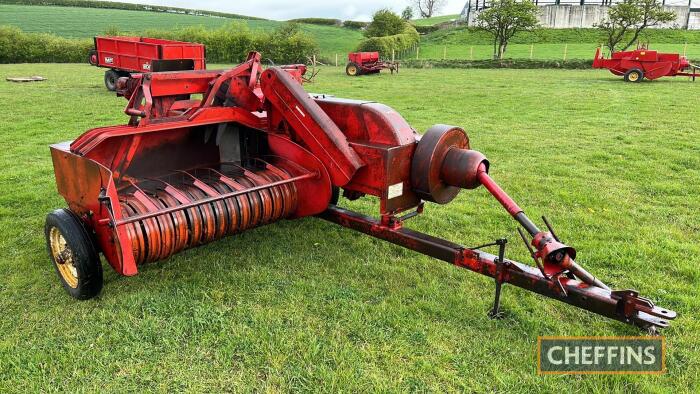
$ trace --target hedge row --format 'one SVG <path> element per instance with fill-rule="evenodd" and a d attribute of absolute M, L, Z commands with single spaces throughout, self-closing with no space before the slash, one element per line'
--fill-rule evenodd
<path fill-rule="evenodd" d="M 426 34 L 434 32 L 440 29 L 437 25 L 431 25 L 427 26 L 421 25 L 413 25 L 414 28 L 421 34 Z"/>
<path fill-rule="evenodd" d="M 290 20 L 288 22 L 299 23 L 330 26 L 342 26 L 343 22 L 339 19 L 321 18 L 299 18 Z"/>
<path fill-rule="evenodd" d="M 218 30 L 208 30 L 201 27 L 194 27 L 171 31 L 146 31 L 139 35 L 151 37 L 201 43 L 207 45 L 207 62 L 212 63 L 238 63 L 244 61 L 249 51 L 255 50 L 261 52 L 264 59 L 280 64 L 301 63 L 307 62 L 308 57 L 318 53 L 318 47 L 315 41 L 307 34 L 299 30 L 296 24 L 286 24 L 272 32 L 251 32 L 244 24 L 232 23 Z M 0 63 L 73 63 L 86 61 L 88 52 L 93 46 L 92 39 L 66 39 L 47 34 L 24 33 L 17 28 L 0 26 Z M 132 33 L 125 33 L 122 35 L 135 35 Z"/>
<path fill-rule="evenodd" d="M 210 16 L 236 19 L 259 20 L 264 20 L 264 18 L 259 18 L 236 14 L 212 11 L 208 11 L 176 7 L 126 3 L 107 1 L 83 0 L 0 0 L 0 4 L 26 5 L 45 6 L 55 6 L 72 7 L 93 8 L 114 9 L 144 11 L 161 12 L 184 14 Z"/>
<path fill-rule="evenodd" d="M 359 51 L 378 51 L 380 56 L 387 57 L 391 56 L 393 51 L 398 52 L 407 50 L 417 45 L 420 41 L 420 35 L 412 25 L 406 23 L 405 28 L 403 33 L 389 36 L 377 37 L 371 37 L 364 40 L 360 43 L 357 49 Z"/>
<path fill-rule="evenodd" d="M 503 68 L 526 69 L 591 69 L 592 65 L 592 59 L 573 59 L 565 61 L 551 60 L 510 59 L 494 60 L 431 60 L 412 59 L 401 61 L 401 67 L 414 68 L 454 68 L 465 69 L 469 68 L 484 69 Z"/>
<path fill-rule="evenodd" d="M 363 29 L 368 26 L 369 22 L 356 21 L 352 21 L 348 20 L 343 22 L 343 27 L 344 27 L 357 30 L 362 29 Z"/>
<path fill-rule="evenodd" d="M 19 28 L 7 26 L 0 26 L 0 63 L 71 63 L 86 62 L 88 52 L 94 45 L 92 39 L 67 39 L 48 34 L 30 34 L 22 32 Z"/>

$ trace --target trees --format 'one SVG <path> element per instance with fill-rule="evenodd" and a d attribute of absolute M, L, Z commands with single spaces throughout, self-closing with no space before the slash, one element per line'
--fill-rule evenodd
<path fill-rule="evenodd" d="M 429 18 L 433 16 L 437 13 L 445 6 L 446 0 L 412 0 L 414 7 L 419 11 L 420 17 L 425 18 Z"/>
<path fill-rule="evenodd" d="M 606 46 L 613 53 L 624 41 L 628 40 L 626 44 L 619 49 L 623 51 L 627 49 L 637 41 L 641 33 L 645 28 L 662 24 L 674 21 L 676 17 L 675 11 L 665 11 L 661 3 L 656 0 L 626 0 L 610 7 L 608 11 L 608 16 L 606 20 L 596 26 L 603 31 L 606 37 Z"/>
<path fill-rule="evenodd" d="M 408 21 L 412 19 L 413 19 L 413 9 L 409 6 L 407 6 L 402 12 L 401 17 L 403 20 Z"/>
<path fill-rule="evenodd" d="M 376 12 L 375 13 L 372 20 L 363 33 L 367 37 L 379 37 L 395 35 L 403 32 L 406 22 L 399 16 L 388 9 L 383 9 Z"/>
<path fill-rule="evenodd" d="M 507 47 L 508 41 L 519 31 L 531 30 L 538 25 L 538 8 L 533 2 L 527 1 L 505 0 L 493 0 L 490 7 L 479 13 L 477 17 L 477 27 L 493 34 L 493 59 L 502 59 Z"/>

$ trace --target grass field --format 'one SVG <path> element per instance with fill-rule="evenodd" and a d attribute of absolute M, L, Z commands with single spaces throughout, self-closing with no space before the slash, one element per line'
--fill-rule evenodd
<path fill-rule="evenodd" d="M 207 28 L 218 28 L 233 21 L 247 25 L 252 30 L 271 30 L 282 25 L 282 22 L 267 20 L 248 20 L 150 12 L 106 9 L 40 6 L 0 5 L 0 25 L 11 25 L 16 26 L 27 32 L 50 33 L 69 38 L 82 38 L 102 34 L 109 28 L 116 28 L 120 31 L 139 33 L 150 29 L 169 30 L 191 26 L 203 26 Z M 319 44 L 322 53 L 346 53 L 354 49 L 362 38 L 360 31 L 330 26 L 303 24 L 302 29 L 312 35 Z"/>
<path fill-rule="evenodd" d="M 383 102 L 397 109 L 420 132 L 436 123 L 461 124 L 469 133 L 472 146 L 491 158 L 491 174 L 535 218 L 547 213 L 566 242 L 578 248 L 580 263 L 616 288 L 634 288 L 681 315 L 665 333 L 669 345 L 666 376 L 613 376 L 541 377 L 536 375 L 536 339 L 538 335 L 637 335 L 640 331 L 511 287 L 505 287 L 503 301 L 508 318 L 496 322 L 486 317 L 493 295 L 493 281 L 313 218 L 278 223 L 185 252 L 163 262 L 144 267 L 136 278 L 119 277 L 106 266 L 104 293 L 94 301 L 76 302 L 64 293 L 46 255 L 43 236 L 44 216 L 65 203 L 56 192 L 48 144 L 75 138 L 88 128 L 126 122 L 122 109 L 126 102 L 103 89 L 101 70 L 85 65 L 0 65 L 3 150 L 0 159 L 0 333 L 0 392 L 253 391 L 341 391 L 592 392 L 697 392 L 700 388 L 700 302 L 698 295 L 700 252 L 700 130 L 697 85 L 680 78 L 630 85 L 606 72 L 547 70 L 403 70 L 401 74 L 348 78 L 341 68 L 324 68 L 307 90 Z M 529 262 L 512 222 L 483 189 L 464 193 L 447 206 L 431 205 L 408 226 L 470 246 L 508 235 L 509 257 Z M 3 80 L 10 75 L 44 75 L 48 82 L 13 85 Z M 377 205 L 369 199 L 340 204 L 368 213 L 377 213 Z"/>
<path fill-rule="evenodd" d="M 556 44 L 531 44 L 509 44 L 506 54 L 506 58 L 523 59 L 530 58 L 531 48 L 533 59 L 539 59 L 554 60 L 558 59 L 563 60 L 566 53 L 566 59 L 593 59 L 595 51 L 599 44 L 592 43 L 576 44 L 568 44 L 558 43 Z M 470 59 L 479 60 L 492 58 L 493 47 L 489 45 L 444 45 L 432 43 L 421 44 L 419 52 L 409 51 L 402 53 L 400 57 L 413 59 L 417 56 L 422 59 Z M 664 52 L 685 53 L 690 59 L 700 59 L 700 44 L 658 44 L 653 46 L 653 49 Z"/>

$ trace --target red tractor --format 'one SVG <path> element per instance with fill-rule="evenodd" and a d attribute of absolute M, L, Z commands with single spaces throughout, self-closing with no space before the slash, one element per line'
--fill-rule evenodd
<path fill-rule="evenodd" d="M 642 48 L 632 51 L 622 51 L 612 53 L 609 59 L 604 58 L 600 48 L 597 48 L 593 64 L 593 68 L 604 68 L 609 70 L 616 75 L 623 76 L 625 82 L 640 82 L 645 78 L 649 80 L 653 80 L 665 76 L 688 76 L 695 80 L 695 77 L 700 75 L 697 71 L 700 67 L 690 64 L 686 57 L 673 53 L 660 53 L 654 50 Z M 690 68 L 691 72 L 687 72 Z"/>
<path fill-rule="evenodd" d="M 378 52 L 354 52 L 348 54 L 348 63 L 346 67 L 346 74 L 349 76 L 355 76 L 378 73 L 383 69 L 389 69 L 393 75 L 394 70 L 398 73 L 400 63 L 392 61 L 390 62 L 381 60 Z"/>
<path fill-rule="evenodd" d="M 118 78 L 123 77 L 128 77 L 133 73 L 185 70 L 201 70 L 206 68 L 205 54 L 206 50 L 203 44 L 142 37 L 98 37 L 94 38 L 95 48 L 88 54 L 88 63 L 95 66 L 109 68 L 105 73 L 104 82 L 108 90 L 115 91 Z"/>

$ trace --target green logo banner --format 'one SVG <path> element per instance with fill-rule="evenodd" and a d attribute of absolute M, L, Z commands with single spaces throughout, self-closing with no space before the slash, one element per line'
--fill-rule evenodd
<path fill-rule="evenodd" d="M 664 337 L 538 337 L 538 374 L 661 374 L 665 372 L 665 341 Z"/>

